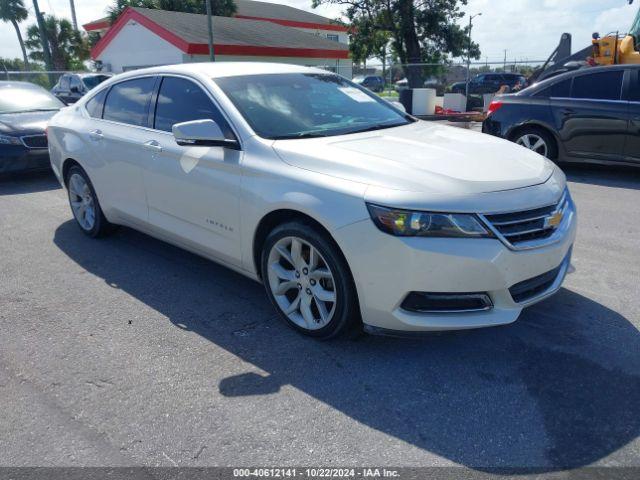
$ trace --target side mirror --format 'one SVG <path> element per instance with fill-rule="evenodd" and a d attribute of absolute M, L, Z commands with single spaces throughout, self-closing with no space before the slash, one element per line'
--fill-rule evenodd
<path fill-rule="evenodd" d="M 70 92 L 75 93 L 79 93 L 80 91 L 80 90 L 78 86 L 71 86 L 70 88 Z"/>
<path fill-rule="evenodd" d="M 177 144 L 183 146 L 220 146 L 235 149 L 239 149 L 239 143 L 235 140 L 230 140 L 225 138 L 223 132 L 215 121 L 208 119 L 202 119 L 174 124 L 172 128 L 172 132 Z"/>

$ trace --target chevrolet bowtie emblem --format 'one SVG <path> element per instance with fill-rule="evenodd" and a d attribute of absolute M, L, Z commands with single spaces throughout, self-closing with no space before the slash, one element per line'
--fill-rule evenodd
<path fill-rule="evenodd" d="M 545 222 L 544 224 L 545 228 L 554 228 L 554 229 L 558 227 L 562 221 L 564 214 L 563 212 L 559 211 L 560 212 L 556 212 L 550 216 L 545 218 Z"/>

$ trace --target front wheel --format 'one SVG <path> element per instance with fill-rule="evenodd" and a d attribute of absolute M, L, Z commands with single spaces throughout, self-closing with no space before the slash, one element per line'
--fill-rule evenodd
<path fill-rule="evenodd" d="M 316 338 L 329 339 L 354 330 L 359 323 L 359 311 L 355 286 L 347 265 L 334 242 L 318 229 L 310 225 L 296 222 L 282 225 L 274 229 L 266 239 L 262 255 L 262 276 L 268 296 L 284 320 L 297 331 Z"/>

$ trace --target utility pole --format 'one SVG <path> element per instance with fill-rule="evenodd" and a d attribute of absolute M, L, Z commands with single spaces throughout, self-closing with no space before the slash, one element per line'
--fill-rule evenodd
<path fill-rule="evenodd" d="M 207 17 L 208 27 L 208 34 L 209 54 L 209 58 L 211 62 L 215 61 L 214 47 L 213 40 L 213 22 L 211 4 L 211 0 L 205 0 L 206 6 Z"/>
<path fill-rule="evenodd" d="M 78 26 L 77 19 L 76 15 L 75 4 L 74 0 L 70 0 L 70 4 L 72 20 L 73 26 L 76 31 L 78 31 Z"/>
<path fill-rule="evenodd" d="M 38 5 L 38 0 L 33 0 L 34 9 L 38 26 L 41 43 L 43 50 L 43 54 L 46 67 L 48 71 L 53 71 L 53 66 L 49 44 L 44 21 Z M 52 74 L 50 72 L 49 77 L 49 81 L 52 87 L 54 83 Z"/>
<path fill-rule="evenodd" d="M 469 93 L 470 73 L 470 68 L 471 58 L 470 58 L 472 43 L 472 39 L 471 35 L 472 29 L 472 22 L 473 18 L 477 17 L 482 15 L 482 13 L 478 13 L 478 14 L 470 16 L 469 21 L 468 49 L 467 65 L 466 80 L 466 89 L 465 89 L 467 101 L 468 102 Z"/>
<path fill-rule="evenodd" d="M 504 53 L 504 59 L 503 72 L 507 73 L 506 72 L 506 68 L 507 56 L 507 51 L 505 48 Z"/>

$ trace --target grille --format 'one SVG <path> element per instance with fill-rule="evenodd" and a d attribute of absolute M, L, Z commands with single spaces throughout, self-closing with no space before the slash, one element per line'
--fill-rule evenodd
<path fill-rule="evenodd" d="M 568 204 L 568 197 L 565 193 L 557 204 L 530 210 L 490 215 L 484 217 L 493 227 L 510 245 L 516 246 L 527 242 L 547 239 L 552 236 L 558 225 L 551 225 L 547 222 L 555 213 L 564 212 Z"/>
<path fill-rule="evenodd" d="M 512 286 L 509 290 L 513 300 L 517 303 L 521 303 L 531 299 L 541 294 L 550 288 L 558 276 L 565 262 L 553 270 L 536 277 L 524 281 Z"/>
<path fill-rule="evenodd" d="M 39 135 L 33 135 L 20 137 L 25 146 L 30 149 L 44 149 L 48 148 L 48 143 L 46 135 L 43 134 Z"/>

